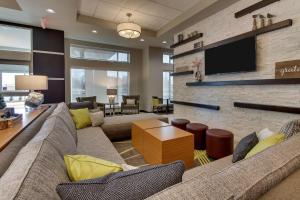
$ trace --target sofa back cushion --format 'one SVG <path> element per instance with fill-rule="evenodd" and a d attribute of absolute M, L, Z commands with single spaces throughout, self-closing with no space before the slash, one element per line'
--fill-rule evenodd
<path fill-rule="evenodd" d="M 38 141 L 46 140 L 54 146 L 61 155 L 62 157 L 66 154 L 75 154 L 76 152 L 77 147 L 71 132 L 69 130 L 66 125 L 61 119 L 60 117 L 56 116 L 55 116 L 46 120 L 44 124 L 39 132 L 29 143 L 40 142 Z"/>
<path fill-rule="evenodd" d="M 77 144 L 77 134 L 75 124 L 73 121 L 71 114 L 68 107 L 65 103 L 61 102 L 63 103 L 59 103 L 57 107 L 53 112 L 49 118 L 50 118 L 55 116 L 60 118 L 66 125 L 70 132 L 71 132 L 76 144 Z"/>
<path fill-rule="evenodd" d="M 167 189 L 158 194 L 155 195 L 149 199 L 183 199 L 187 197 L 193 198 L 200 197 L 207 196 L 211 199 L 227 199 L 233 195 L 235 199 L 257 199 L 273 187 L 295 171 L 300 168 L 300 153 L 299 149 L 300 143 L 300 133 L 283 142 L 265 150 L 249 158 L 228 166 L 218 172 L 218 170 L 209 177 L 199 174 L 190 179 L 186 180 L 182 183 Z"/>
<path fill-rule="evenodd" d="M 19 153 L 16 158 L 0 180 L 0 200 L 27 199 L 33 200 L 50 199 L 60 199 L 55 190 L 56 186 L 60 183 L 69 181 L 63 159 L 60 154 L 52 144 L 45 140 L 28 143 Z"/>
<path fill-rule="evenodd" d="M 45 121 L 51 114 L 56 107 L 56 105 L 51 105 L 50 108 L 43 113 L 29 125 L 12 141 L 1 151 L 0 152 L 0 178 L 8 168 L 17 155 L 20 150 L 38 133 Z"/>

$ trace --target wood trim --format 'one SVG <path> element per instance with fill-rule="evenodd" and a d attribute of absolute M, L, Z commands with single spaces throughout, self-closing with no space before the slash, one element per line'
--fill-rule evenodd
<path fill-rule="evenodd" d="M 191 37 L 179 42 L 175 43 L 174 44 L 169 47 L 171 48 L 175 48 L 182 45 L 190 42 L 200 38 L 203 37 L 203 33 L 199 33 L 196 35 Z"/>
<path fill-rule="evenodd" d="M 235 18 L 239 18 L 251 13 L 252 13 L 252 12 L 267 6 L 276 2 L 281 1 L 279 0 L 261 0 L 263 1 L 259 1 L 259 2 L 252 5 L 240 11 L 235 13 Z"/>
<path fill-rule="evenodd" d="M 176 72 L 170 74 L 170 76 L 176 76 L 187 75 L 192 74 L 195 72 L 191 70 L 190 71 Z"/>
<path fill-rule="evenodd" d="M 272 85 L 291 84 L 300 84 L 300 78 L 296 78 L 292 79 L 267 79 L 249 80 L 242 80 L 226 81 L 222 81 L 204 82 L 188 82 L 187 81 L 186 86 L 219 86 L 238 85 Z"/>
<path fill-rule="evenodd" d="M 256 30 L 247 32 L 243 34 L 239 35 L 214 43 L 204 46 L 205 47 L 195 49 L 188 51 L 172 56 L 172 59 L 176 59 L 182 57 L 200 52 L 212 48 L 227 44 L 240 40 L 260 35 L 266 33 L 281 29 L 291 26 L 292 26 L 293 22 L 293 20 L 292 19 L 288 19 L 283 21 L 282 21 Z"/>
<path fill-rule="evenodd" d="M 234 107 L 243 108 L 251 109 L 262 110 L 268 111 L 281 112 L 285 113 L 300 114 L 300 107 L 296 107 L 280 106 L 274 105 L 256 104 L 250 103 L 238 102 L 234 102 Z"/>
<path fill-rule="evenodd" d="M 27 127 L 34 121 L 43 113 L 50 107 L 48 105 L 44 105 L 37 109 L 30 112 L 26 112 L 24 109 L 23 113 L 22 120 L 14 125 L 14 127 L 5 129 L 4 130 L 0 130 L 0 151 L 2 151 L 14 138 L 20 134 L 22 134 L 22 131 Z M 17 109 L 16 112 L 18 112 Z"/>
<path fill-rule="evenodd" d="M 171 101 L 171 103 L 176 104 L 188 106 L 195 107 L 203 108 L 213 110 L 220 110 L 220 106 L 212 105 L 205 104 L 193 103 L 189 102 L 177 101 Z"/>

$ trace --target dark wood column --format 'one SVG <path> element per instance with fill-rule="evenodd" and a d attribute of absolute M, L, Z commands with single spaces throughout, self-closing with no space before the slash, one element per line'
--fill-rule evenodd
<path fill-rule="evenodd" d="M 45 96 L 45 103 L 57 103 L 65 101 L 65 71 L 64 48 L 64 33 L 63 31 L 48 29 L 43 29 L 36 27 L 33 30 L 33 74 L 38 75 L 44 75 L 48 76 L 49 80 L 48 85 L 48 90 L 43 92 Z"/>

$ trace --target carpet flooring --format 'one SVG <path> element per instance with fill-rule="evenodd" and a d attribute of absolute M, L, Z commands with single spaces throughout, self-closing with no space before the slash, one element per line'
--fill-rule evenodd
<path fill-rule="evenodd" d="M 125 141 L 117 142 L 113 142 L 113 144 L 122 157 L 126 162 L 127 164 L 138 167 L 150 165 L 148 164 L 147 164 L 143 157 L 140 153 L 136 151 L 132 145 L 131 140 L 127 140 Z M 194 153 L 194 157 L 195 167 L 204 165 L 212 161 L 207 157 L 206 152 L 205 150 L 195 150 Z"/>

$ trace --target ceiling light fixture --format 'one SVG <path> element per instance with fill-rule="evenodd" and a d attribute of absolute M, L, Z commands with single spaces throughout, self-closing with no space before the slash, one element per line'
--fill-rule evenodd
<path fill-rule="evenodd" d="M 49 14 L 54 14 L 55 12 L 53 9 L 49 8 L 45 10 L 47 11 L 45 12 L 51 13 Z"/>
<path fill-rule="evenodd" d="M 139 40 L 142 42 L 146 41 L 142 38 Z"/>
<path fill-rule="evenodd" d="M 96 30 L 92 30 L 92 33 L 97 34 L 99 32 Z"/>
<path fill-rule="evenodd" d="M 166 44 L 167 44 L 167 41 L 164 41 L 161 43 Z"/>
<path fill-rule="evenodd" d="M 134 38 L 138 38 L 141 34 L 141 26 L 131 21 L 130 18 L 133 15 L 130 13 L 128 13 L 126 14 L 128 18 L 128 22 L 126 22 L 118 24 L 117 29 L 118 34 L 122 37 L 130 39 Z"/>

